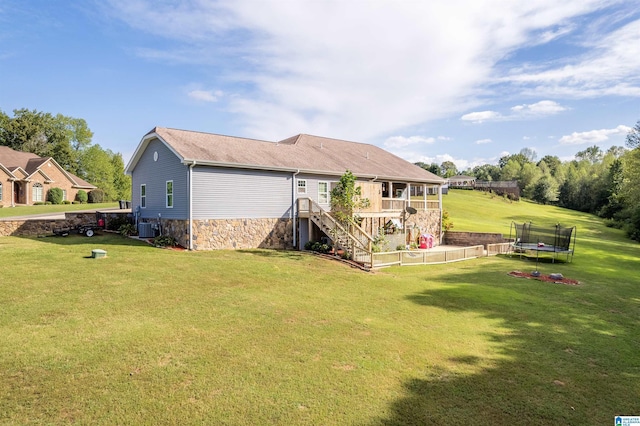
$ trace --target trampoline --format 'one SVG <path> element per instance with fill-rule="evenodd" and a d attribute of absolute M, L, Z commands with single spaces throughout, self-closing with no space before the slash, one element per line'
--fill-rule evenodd
<path fill-rule="evenodd" d="M 552 262 L 556 260 L 559 255 L 566 255 L 566 262 L 572 261 L 575 245 L 576 231 L 576 227 L 564 227 L 559 224 L 551 227 L 537 226 L 532 224 L 532 222 L 526 222 L 521 224 L 512 222 L 510 234 L 510 240 L 514 241 L 512 245 L 513 250 L 521 255 L 529 251 L 536 251 L 536 265 L 540 253 L 549 253 L 553 255 Z"/>

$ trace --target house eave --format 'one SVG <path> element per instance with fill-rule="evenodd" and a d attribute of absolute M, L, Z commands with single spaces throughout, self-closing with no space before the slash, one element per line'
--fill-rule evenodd
<path fill-rule="evenodd" d="M 262 165 L 252 164 L 233 163 L 212 161 L 193 159 L 183 159 L 182 164 L 187 166 L 194 164 L 201 166 L 219 167 L 241 169 L 259 170 L 281 172 L 294 173 L 294 172 L 307 174 L 339 177 L 344 173 L 323 170 L 305 169 L 285 167 L 275 167 Z M 398 182 L 408 182 L 426 184 L 444 185 L 444 181 L 435 181 L 424 179 L 417 179 L 408 177 L 392 176 L 385 176 L 366 174 L 355 174 L 358 179 L 373 179 Z"/>

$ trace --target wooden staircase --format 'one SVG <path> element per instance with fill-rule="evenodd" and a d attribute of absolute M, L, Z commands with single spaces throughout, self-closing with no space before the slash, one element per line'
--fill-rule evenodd
<path fill-rule="evenodd" d="M 328 212 L 320 206 L 313 200 L 309 200 L 309 216 L 313 223 L 314 223 L 332 240 L 334 247 L 345 250 L 350 256 L 352 260 L 368 268 L 372 268 L 372 248 L 373 240 L 363 229 L 356 224 L 349 224 L 347 228 L 342 225 Z"/>

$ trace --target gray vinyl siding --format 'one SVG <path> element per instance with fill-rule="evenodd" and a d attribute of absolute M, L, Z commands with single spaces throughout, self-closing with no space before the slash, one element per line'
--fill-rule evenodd
<path fill-rule="evenodd" d="M 307 183 L 307 194 L 298 194 L 296 190 L 296 198 L 309 198 L 313 200 L 317 203 L 318 201 L 318 196 L 319 182 L 329 182 L 329 193 L 333 187 L 334 184 L 340 180 L 340 176 L 307 175 L 300 174 L 296 176 L 296 188 L 297 186 L 297 180 L 305 179 Z M 329 197 L 329 204 L 321 204 L 322 207 L 326 209 L 330 209 L 330 194 Z"/>
<path fill-rule="evenodd" d="M 227 168 L 201 167 L 196 166 L 193 171 L 193 219 L 272 218 L 283 218 L 291 216 L 292 193 L 292 173 L 287 173 Z"/>
<path fill-rule="evenodd" d="M 182 164 L 179 158 L 161 142 L 153 139 L 149 144 L 132 172 L 132 205 L 134 209 L 140 205 L 140 184 L 146 184 L 146 208 L 140 209 L 141 218 L 148 218 L 157 219 L 160 212 L 162 219 L 188 219 L 188 167 Z M 173 208 L 166 208 L 166 183 L 169 179 L 173 181 Z M 154 161 L 154 152 L 158 152 L 158 160 Z"/>

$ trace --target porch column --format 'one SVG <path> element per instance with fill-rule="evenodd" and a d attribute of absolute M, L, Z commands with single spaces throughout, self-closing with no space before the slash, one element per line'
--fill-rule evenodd
<path fill-rule="evenodd" d="M 428 197 L 427 196 L 427 192 L 428 188 L 426 184 L 423 184 L 423 194 L 424 210 L 428 210 L 428 205 L 427 201 Z"/>
<path fill-rule="evenodd" d="M 438 196 L 440 215 L 440 235 L 439 240 L 440 238 L 440 244 L 444 243 L 443 242 L 443 229 L 442 231 L 443 225 L 442 221 L 443 219 L 443 214 L 442 193 L 442 185 L 438 185 Z"/>

